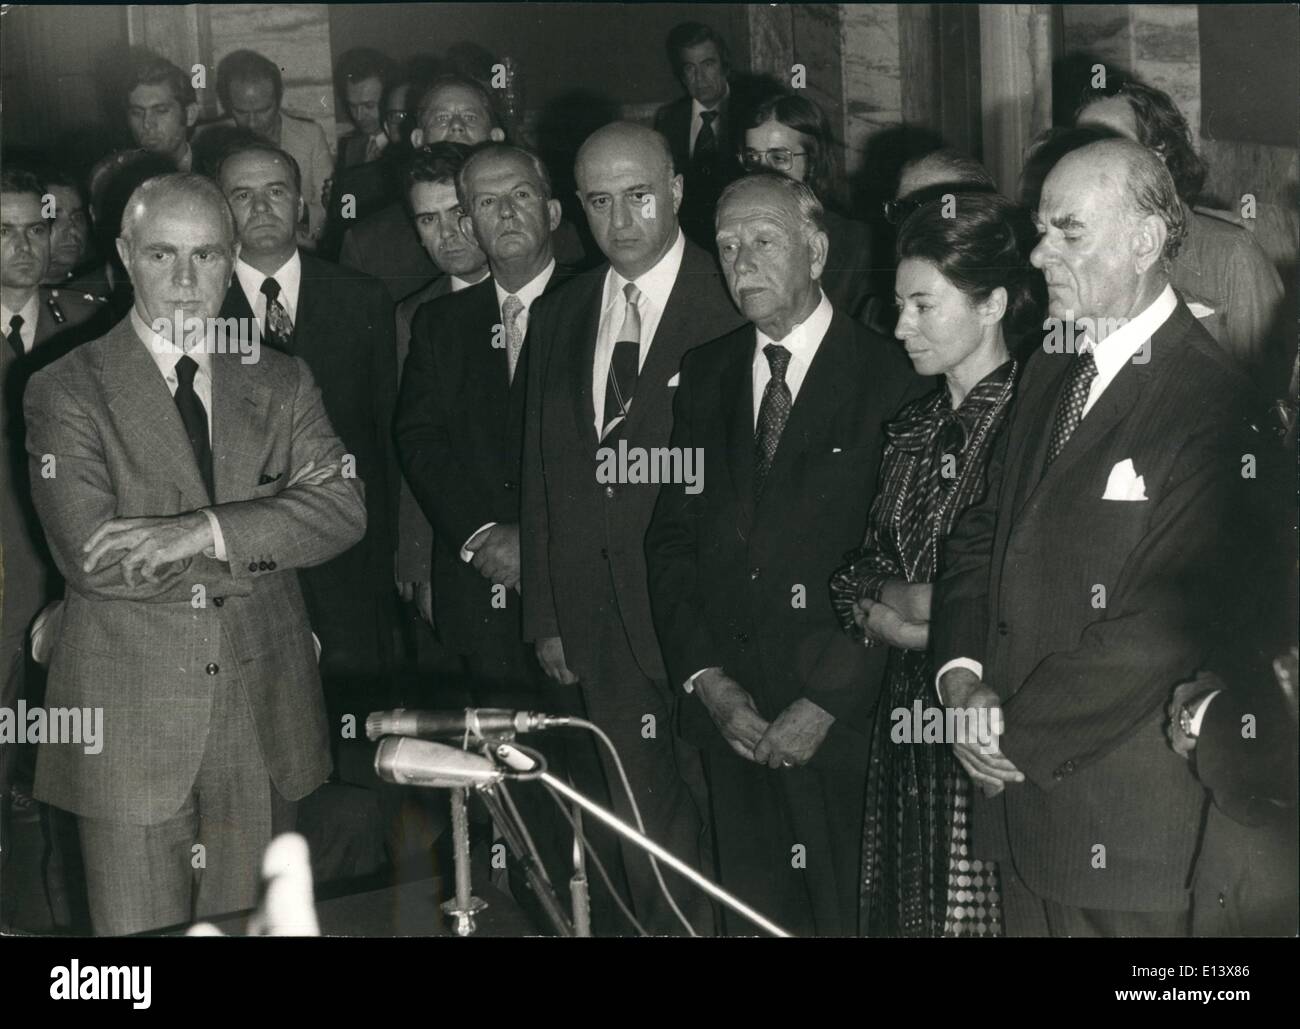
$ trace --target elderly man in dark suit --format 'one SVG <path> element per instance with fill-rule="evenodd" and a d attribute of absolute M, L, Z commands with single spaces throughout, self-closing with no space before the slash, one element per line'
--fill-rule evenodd
<path fill-rule="evenodd" d="M 543 678 L 532 649 L 522 642 L 520 615 L 520 476 L 530 313 L 537 302 L 567 279 L 553 257 L 551 238 L 561 213 L 545 169 L 533 153 L 505 143 L 489 143 L 469 156 L 459 170 L 456 189 L 465 221 L 486 258 L 491 277 L 422 305 L 414 319 L 394 429 L 404 472 L 412 493 L 435 530 L 433 589 L 434 620 L 443 646 L 460 657 L 471 680 L 473 706 L 547 710 Z M 563 881 L 571 845 L 562 816 L 538 784 L 521 784 L 529 825 L 553 881 Z M 541 743 L 556 771 L 562 768 L 562 754 L 548 747 L 549 739 Z"/>
<path fill-rule="evenodd" d="M 734 115 L 729 81 L 730 61 L 725 40 L 709 26 L 694 22 L 677 25 L 667 37 L 666 47 L 673 72 L 688 95 L 661 108 L 655 118 L 655 126 L 670 142 L 676 170 L 685 177 L 685 192 L 681 213 L 681 224 L 692 241 L 712 251 L 714 244 L 714 208 L 723 188 L 742 173 L 739 154 L 743 138 L 742 120 Z"/>
<path fill-rule="evenodd" d="M 674 689 L 691 694 L 682 700 L 682 731 L 705 747 L 721 883 L 797 935 L 855 934 L 867 726 L 884 660 L 838 632 L 826 585 L 839 560 L 862 537 L 883 447 L 883 425 L 922 385 L 899 349 L 834 309 L 819 285 L 829 247 L 818 200 L 807 186 L 773 172 L 760 172 L 734 183 L 722 194 L 717 215 L 719 254 L 732 296 L 751 323 L 686 357 L 675 402 L 672 446 L 703 451 L 710 471 L 702 492 L 672 484 L 662 492 L 646 542 L 655 619 Z M 730 932 L 753 931 L 729 917 Z"/>
<path fill-rule="evenodd" d="M 319 385 L 324 406 L 352 461 L 346 471 L 364 481 L 368 521 L 365 540 L 328 562 L 305 570 L 301 577 L 312 626 L 322 645 L 321 665 L 331 706 L 360 714 L 387 701 L 383 679 L 391 669 L 394 600 L 392 584 L 399 479 L 390 428 L 397 386 L 393 307 L 379 282 L 298 251 L 295 229 L 303 201 L 296 162 L 285 152 L 260 140 L 235 147 L 224 155 L 216 177 L 233 210 L 241 247 L 221 314 L 248 328 L 259 326 L 262 346 L 302 357 Z"/>
<path fill-rule="evenodd" d="M 239 248 L 229 210 L 218 188 L 199 176 L 171 175 L 151 180 L 132 194 L 118 245 L 136 291 L 130 319 L 32 376 L 25 398 L 33 499 L 68 590 L 60 635 L 52 657 L 48 705 L 103 711 L 100 749 L 67 743 L 43 743 L 37 766 L 36 797 L 78 815 L 93 925 L 98 934 L 130 934 L 250 906 L 255 901 L 260 854 L 276 830 L 292 824 L 295 804 L 324 781 L 330 769 L 326 722 L 310 629 L 295 571 L 327 560 L 361 538 L 366 516 L 360 481 L 343 473 L 344 454 L 305 363 L 265 349 L 255 359 L 216 335 L 214 323 Z"/>
<path fill-rule="evenodd" d="M 669 443 L 672 398 L 682 357 L 690 349 L 728 331 L 740 322 L 710 257 L 683 236 L 676 217 L 682 198 L 682 176 L 674 175 L 668 145 L 660 134 L 626 122 L 599 129 L 582 145 L 577 158 L 575 182 L 594 237 L 609 261 L 540 305 L 532 329 L 524 487 L 524 629 L 552 680 L 577 686 L 590 718 L 608 732 L 621 754 L 649 834 L 686 861 L 700 862 L 703 806 L 698 757 L 674 737 L 671 721 L 672 697 L 651 616 L 642 543 L 660 485 L 625 475 L 599 477 L 596 464 L 621 452 L 652 455 Z M 649 931 L 666 933 L 685 931 L 662 898 L 646 858 L 627 845 L 621 851 L 633 911 Z M 599 792 L 624 817 L 631 816 L 615 770 L 607 761 L 582 774 L 579 787 Z M 712 929 L 707 904 L 670 879 L 697 930 Z"/>
<path fill-rule="evenodd" d="M 1241 496 L 1244 382 L 1170 285 L 1169 268 L 1185 229 L 1185 216 L 1170 175 L 1156 155 L 1130 140 L 1106 140 L 1076 150 L 1058 162 L 1044 183 L 1038 214 L 1042 238 L 1030 260 L 1046 274 L 1051 315 L 1072 329 L 1067 346 L 1049 336 L 1026 366 L 1002 454 L 993 456 L 988 499 L 968 513 L 951 538 L 935 593 L 934 640 L 940 698 L 951 708 L 979 710 L 998 735 L 992 748 L 957 742 L 958 757 L 989 798 L 972 811 L 976 842 L 1000 862 L 1007 929 L 1012 934 L 1178 936 L 1188 932 L 1188 884 L 1206 793 L 1163 738 L 1163 706 L 1174 685 L 1193 676 L 1215 642 L 1214 628 L 1231 620 L 1240 565 L 1230 574 L 1231 512 Z"/>

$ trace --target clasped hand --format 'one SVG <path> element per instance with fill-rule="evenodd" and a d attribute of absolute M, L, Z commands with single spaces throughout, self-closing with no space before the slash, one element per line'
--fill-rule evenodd
<path fill-rule="evenodd" d="M 910 650 L 925 650 L 929 641 L 929 618 L 931 595 L 931 583 L 910 584 L 899 580 L 890 580 L 881 592 L 881 600 L 874 601 L 865 597 L 854 604 L 854 619 L 866 636 L 875 642 Z"/>
<path fill-rule="evenodd" d="M 101 524 L 83 546 L 84 558 L 82 571 L 89 574 L 114 562 L 105 559 L 113 552 L 126 551 L 118 561 L 125 583 L 133 588 L 138 580 L 156 584 L 165 565 L 187 560 L 213 546 L 213 532 L 208 518 L 201 511 L 188 514 L 164 517 L 112 518 Z"/>
<path fill-rule="evenodd" d="M 987 741 L 972 739 L 953 743 L 954 752 L 974 783 L 990 798 L 999 794 L 1007 784 L 1024 782 L 1025 777 L 999 749 L 1003 723 L 1000 700 L 995 692 L 970 671 L 962 667 L 947 671 L 941 683 L 941 695 L 947 708 L 984 710 L 986 714 L 977 724 L 988 726 L 990 731 Z"/>
<path fill-rule="evenodd" d="M 483 531 L 466 545 L 466 549 L 473 553 L 472 566 L 485 578 L 496 584 L 518 591 L 520 582 L 520 552 L 519 525 L 499 523 Z"/>
<path fill-rule="evenodd" d="M 732 749 L 742 757 L 774 769 L 806 765 L 817 752 L 834 720 L 833 716 L 807 698 L 798 698 L 770 723 L 759 713 L 751 695 L 736 681 L 717 669 L 712 669 L 697 677 L 696 688 L 712 719 Z"/>

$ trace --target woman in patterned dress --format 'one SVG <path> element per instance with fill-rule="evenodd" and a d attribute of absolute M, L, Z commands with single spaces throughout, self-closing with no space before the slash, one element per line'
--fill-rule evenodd
<path fill-rule="evenodd" d="M 866 644 L 892 647 L 873 731 L 865 816 L 860 932 L 869 936 L 1000 935 L 1000 906 L 995 866 L 969 853 L 966 817 L 971 784 L 949 744 L 895 741 L 912 722 L 913 704 L 937 708 L 932 661 L 927 649 L 930 588 L 941 567 L 943 543 L 962 512 L 985 495 L 987 463 L 1011 403 L 1019 366 L 1011 354 L 1042 325 L 1042 278 L 1026 260 L 1037 238 L 1027 210 L 994 194 L 955 194 L 950 204 L 935 200 L 914 212 L 899 229 L 895 291 L 900 314 L 896 331 L 919 375 L 943 377 L 941 388 L 905 407 L 886 429 L 886 450 L 864 543 L 831 580 L 832 601 L 845 630 Z M 907 715 L 905 724 L 890 715 L 901 708 Z"/>

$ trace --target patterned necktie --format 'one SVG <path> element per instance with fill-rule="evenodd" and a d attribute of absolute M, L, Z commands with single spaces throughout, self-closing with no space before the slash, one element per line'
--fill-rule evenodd
<path fill-rule="evenodd" d="M 514 294 L 507 296 L 502 308 L 502 313 L 506 335 L 509 380 L 512 384 L 524 338 L 520 317 L 524 311 L 524 304 Z"/>
<path fill-rule="evenodd" d="M 694 162 L 699 163 L 706 162 L 712 159 L 717 149 L 717 139 L 713 124 L 718 115 L 718 111 L 702 111 L 700 116 L 702 120 L 702 126 L 696 137 L 695 148 L 692 157 Z"/>
<path fill-rule="evenodd" d="M 632 402 L 639 370 L 641 319 L 638 305 L 642 294 L 634 284 L 628 282 L 623 289 L 626 300 L 625 315 L 613 352 L 607 378 L 604 408 L 604 428 L 601 436 L 602 442 L 626 419 Z"/>
<path fill-rule="evenodd" d="M 1077 353 L 1071 368 L 1057 410 L 1046 457 L 1045 469 L 1055 461 L 1081 421 L 1091 385 L 1097 374 L 1097 365 L 1092 350 Z"/>
<path fill-rule="evenodd" d="M 791 358 L 791 352 L 779 344 L 769 344 L 762 349 L 771 369 L 771 377 L 765 388 L 760 407 L 755 438 L 755 470 L 754 489 L 756 502 L 761 495 L 765 479 L 771 467 L 783 432 L 792 409 L 792 395 L 784 378 Z"/>
<path fill-rule="evenodd" d="M 11 318 L 9 325 L 9 331 L 6 337 L 9 345 L 17 357 L 23 357 L 25 353 L 24 345 L 20 331 L 25 321 L 21 315 L 14 314 Z"/>
<path fill-rule="evenodd" d="M 292 353 L 292 341 L 294 325 L 286 309 L 279 299 L 281 287 L 274 277 L 268 277 L 262 283 L 260 291 L 266 298 L 266 308 L 265 323 L 263 335 L 267 343 L 275 349 L 287 353 Z"/>
<path fill-rule="evenodd" d="M 199 365 L 188 355 L 182 355 L 177 361 L 175 367 L 178 383 L 174 399 L 187 433 L 197 465 L 208 492 L 209 500 L 215 500 L 212 455 L 210 445 L 206 410 L 194 389 L 194 379 Z"/>

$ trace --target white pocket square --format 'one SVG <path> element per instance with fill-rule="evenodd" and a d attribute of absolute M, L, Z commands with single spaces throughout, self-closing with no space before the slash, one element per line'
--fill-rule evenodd
<path fill-rule="evenodd" d="M 1117 501 L 1147 501 L 1143 476 L 1137 474 L 1131 459 L 1126 459 L 1115 464 L 1111 470 L 1102 499 Z"/>
<path fill-rule="evenodd" d="M 679 386 L 680 377 L 680 373 L 677 373 L 668 381 L 667 386 L 669 388 L 673 388 Z"/>

